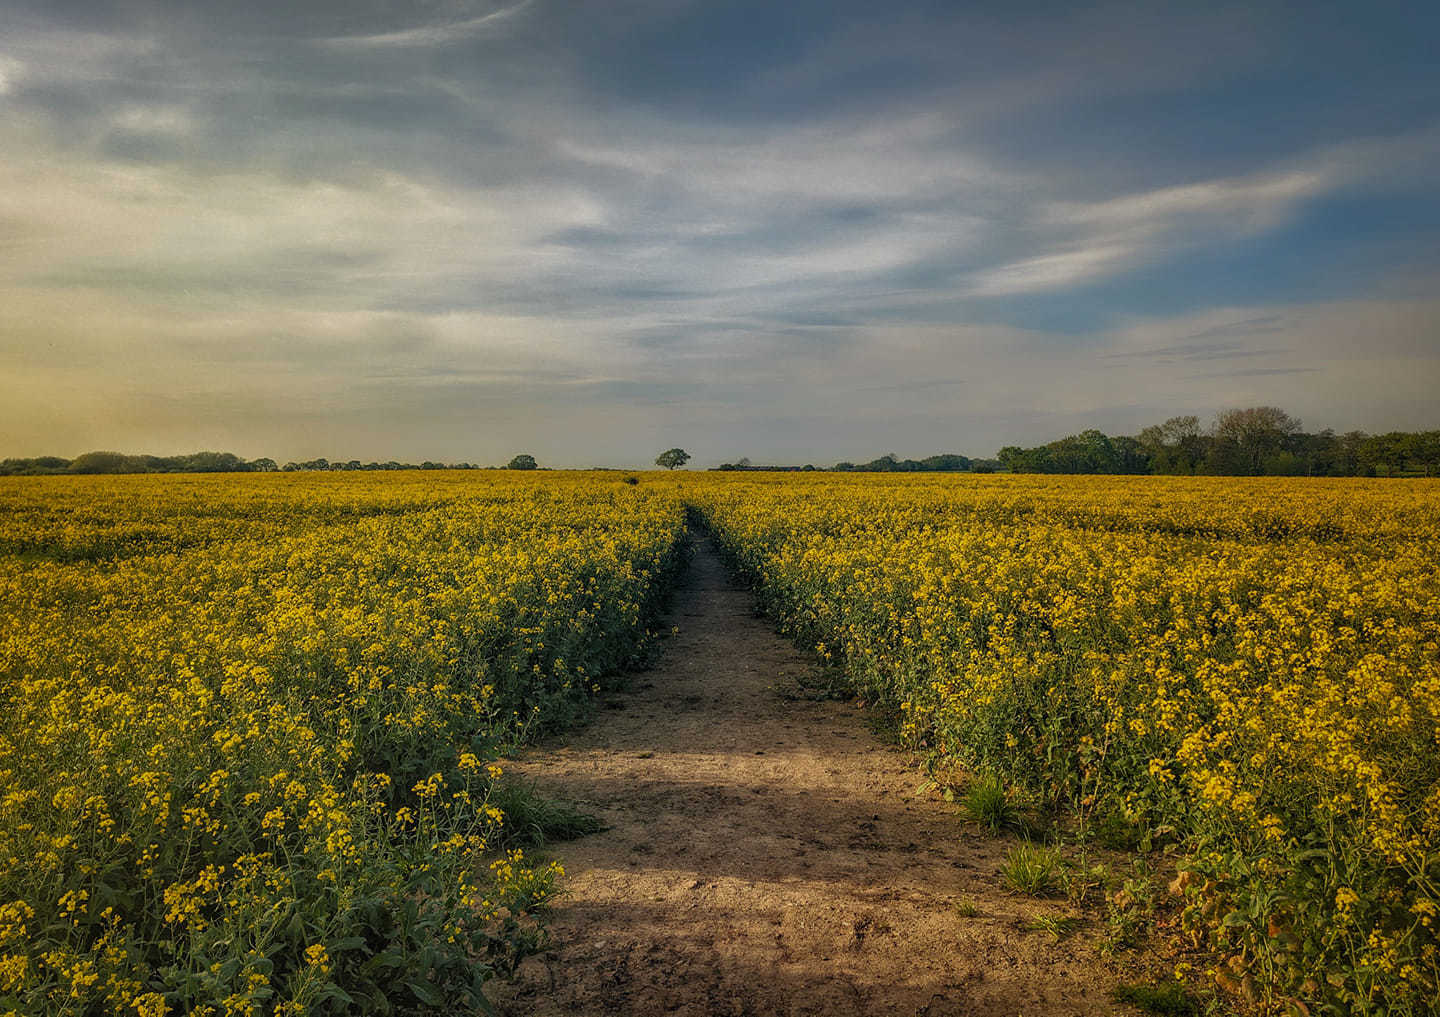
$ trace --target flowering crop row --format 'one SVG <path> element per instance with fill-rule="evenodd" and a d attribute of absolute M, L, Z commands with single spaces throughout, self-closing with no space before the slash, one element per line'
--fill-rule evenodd
<path fill-rule="evenodd" d="M 483 980 L 514 959 L 530 929 L 524 913 L 547 894 L 555 871 L 492 850 L 502 816 L 489 800 L 495 752 L 521 735 L 566 720 L 638 649 L 675 559 L 685 517 L 674 495 L 597 476 L 418 475 L 48 478 L 0 480 L 0 1013 L 401 1013 L 477 1005 Z"/>
<path fill-rule="evenodd" d="M 899 710 L 910 742 L 963 765 L 1001 775 L 1086 815 L 1119 818 L 1178 840 L 1184 854 L 1185 924 L 1227 962 L 1218 975 L 1299 1013 L 1434 1013 L 1440 982 L 1440 484 L 1395 482 L 1138 478 L 786 478 L 687 482 L 687 491 L 735 562 L 755 580 L 768 607 L 798 636 L 844 667 L 859 689 Z"/>

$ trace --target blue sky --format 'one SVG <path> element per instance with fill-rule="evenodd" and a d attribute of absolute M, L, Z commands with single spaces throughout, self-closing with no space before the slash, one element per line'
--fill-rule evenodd
<path fill-rule="evenodd" d="M 522 450 L 551 465 L 631 465 L 680 444 L 703 466 L 734 458 L 827 464 L 881 454 L 992 453 L 1002 444 L 1043 442 L 1090 426 L 1125 434 L 1173 415 L 1277 403 L 1315 429 L 1440 428 L 1440 68 L 1433 57 L 1437 4 L 1103 4 L 556 2 L 72 3 L 0 0 L 0 456 L 221 448 L 252 456 L 501 461 Z"/>

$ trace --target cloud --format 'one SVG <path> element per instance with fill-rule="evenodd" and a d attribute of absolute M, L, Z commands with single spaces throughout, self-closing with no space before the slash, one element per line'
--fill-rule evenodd
<path fill-rule="evenodd" d="M 445 46 L 491 35 L 503 28 L 505 23 L 530 6 L 531 0 L 521 0 L 521 2 L 472 18 L 424 25 L 382 33 L 331 37 L 320 41 L 321 45 L 341 49 L 355 50 L 411 48 Z"/>
<path fill-rule="evenodd" d="M 1127 243 L 1108 243 L 1029 258 L 977 272 L 971 278 L 970 292 L 978 296 L 999 296 L 1066 288 L 1113 273 L 1132 263 L 1136 257 L 1138 248 Z"/>
<path fill-rule="evenodd" d="M 0 97 L 14 89 L 23 75 L 25 68 L 20 61 L 0 56 Z"/>
<path fill-rule="evenodd" d="M 1300 131 L 1273 146 L 1263 117 L 1236 102 L 1222 157 L 1175 160 L 1159 140 L 1073 160 L 1100 116 L 1141 128 L 1160 125 L 1181 93 L 1201 105 L 1242 81 L 1262 94 L 1276 15 L 1074 10 L 1037 20 L 831 5 L 753 16 L 727 4 L 512 5 L 482 12 L 436 3 L 426 24 L 398 25 L 391 5 L 196 5 L 180 18 L 147 17 L 130 7 L 64 21 L 39 2 L 6 33 L 0 137 L 0 364 L 0 430 L 22 442 L 184 447 L 200 433 L 275 456 L 354 454 L 507 458 L 517 432 L 548 462 L 635 461 L 626 448 L 725 441 L 718 457 L 854 457 L 890 449 L 971 451 L 1098 426 L 1119 430 L 1253 396 L 1325 421 L 1324 399 L 1358 427 L 1420 417 L 1413 380 L 1434 377 L 1436 319 L 1420 300 L 1434 273 L 1436 127 L 1417 112 L 1374 132 Z M 1303 234 L 1319 209 L 1381 195 L 1406 212 L 1376 254 L 1360 243 L 1378 217 L 1343 209 L 1329 235 Z M 26 394 L 40 391 L 114 412 L 111 432 L 99 408 L 70 424 Z M 1342 323 L 1381 349 L 1370 361 L 1343 346 Z M 1338 283 L 1309 270 L 1327 251 L 1345 259 Z M 1317 281 L 1278 296 L 1272 274 Z M 1296 125 L 1329 118 L 1297 98 Z"/>
<path fill-rule="evenodd" d="M 1283 319 L 1277 315 L 1248 318 L 1242 320 L 1208 327 L 1185 337 L 1187 341 L 1233 336 L 1251 336 L 1284 330 Z"/>
<path fill-rule="evenodd" d="M 1305 204 L 1383 180 L 1392 187 L 1400 177 L 1413 173 L 1415 163 L 1423 157 L 1440 156 L 1440 133 L 1428 126 L 1396 137 L 1356 141 L 1296 155 L 1292 167 L 1122 194 L 1097 201 L 1052 200 L 1038 204 L 1038 211 L 1025 222 L 1027 234 L 1044 252 L 970 273 L 969 289 L 975 296 L 990 297 L 1067 290 L 1180 256 L 1186 251 L 1235 243 L 1285 227 L 1302 214 Z"/>
<path fill-rule="evenodd" d="M 1217 379 L 1277 376 L 1316 373 L 1321 369 L 1310 367 L 1290 367 L 1286 368 L 1254 368 L 1199 374 L 1192 376 L 1197 379 Z"/>
<path fill-rule="evenodd" d="M 1120 273 L 1195 245 L 1230 240 L 1278 226 L 1286 220 L 1303 200 L 1322 194 L 1333 185 L 1334 175 L 1316 170 L 1256 175 L 1140 192 L 1088 203 L 1056 201 L 1042 207 L 1034 224 L 1036 234 L 1054 236 L 1066 248 L 976 272 L 971 278 L 971 291 L 977 296 L 999 296 L 1067 289 Z"/>

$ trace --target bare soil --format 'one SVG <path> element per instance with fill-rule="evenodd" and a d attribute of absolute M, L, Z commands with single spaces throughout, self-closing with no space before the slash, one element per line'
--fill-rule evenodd
<path fill-rule="evenodd" d="M 523 963 L 516 981 L 494 989 L 501 1014 L 748 1015 L 1081 1015 L 1122 1011 L 1107 995 L 1115 978 L 1099 958 L 1097 921 L 1060 899 L 1039 900 L 1006 892 L 999 869 L 1015 838 L 992 836 L 960 817 L 957 807 L 918 789 L 923 777 L 907 754 L 878 742 L 855 704 L 798 700 L 776 694 L 816 671 L 817 663 L 752 614 L 752 596 L 730 583 L 715 553 L 702 544 L 676 596 L 673 624 L 678 627 L 657 668 L 636 677 L 635 686 L 586 728 L 507 764 L 549 795 L 567 799 L 600 816 L 609 830 L 550 850 L 566 869 L 565 892 L 552 910 L 553 948 Z M 1062 940 L 1028 927 L 1037 915 L 1071 915 L 1082 921 L 1078 932 Z"/>

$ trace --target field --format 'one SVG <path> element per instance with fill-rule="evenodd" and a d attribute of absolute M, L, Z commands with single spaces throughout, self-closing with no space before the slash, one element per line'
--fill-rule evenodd
<path fill-rule="evenodd" d="M 1342 1012 L 1429 1013 L 1440 994 L 1436 926 L 1440 897 L 1440 486 L 1370 482 L 1064 478 L 765 480 L 701 486 L 697 502 L 728 552 L 759 586 L 764 603 L 796 636 L 842 667 L 858 690 L 899 714 L 905 738 L 938 765 L 954 761 L 1070 809 L 1096 827 L 1133 831 L 1136 844 L 1168 843 L 1181 857 L 1182 928 L 1213 960 L 1209 977 L 1238 994 Z"/>
<path fill-rule="evenodd" d="M 8 483 L 0 488 L 0 695 L 0 1008 L 32 1013 L 406 1012 L 477 1005 L 481 983 L 536 935 L 526 911 L 546 898 L 557 873 L 506 851 L 488 761 L 518 737 L 573 718 L 600 683 L 639 649 L 685 522 L 677 501 L 655 490 L 567 477 L 542 482 L 413 473 L 381 480 L 327 475 L 190 479 L 145 477 Z"/>
<path fill-rule="evenodd" d="M 989 775 L 1082 837 L 1166 853 L 1177 864 L 1175 936 L 1195 960 L 1187 978 L 1293 1013 L 1429 1014 L 1440 991 L 1440 485 L 1422 481 L 648 474 L 632 486 L 622 474 L 411 473 L 168 478 L 16 478 L 0 485 L 0 1004 L 23 1013 L 423 1012 L 478 1004 L 484 979 L 509 967 L 540 935 L 529 915 L 553 893 L 559 873 L 516 854 L 507 836 L 493 760 L 520 741 L 570 724 L 646 644 L 690 518 L 708 528 L 776 621 L 882 713 L 936 776 Z"/>

